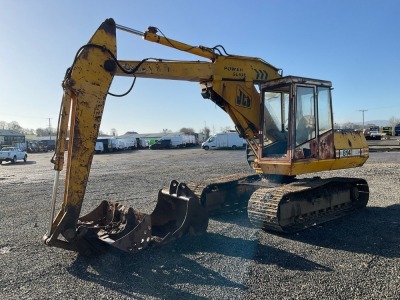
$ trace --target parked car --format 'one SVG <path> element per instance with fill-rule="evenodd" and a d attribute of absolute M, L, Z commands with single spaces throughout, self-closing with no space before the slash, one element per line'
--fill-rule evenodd
<path fill-rule="evenodd" d="M 364 129 L 364 135 L 367 140 L 380 140 L 382 139 L 382 135 L 379 130 L 379 126 L 369 126 L 368 128 Z"/>
<path fill-rule="evenodd" d="M 25 163 L 27 160 L 27 153 L 16 147 L 3 147 L 0 152 L 0 164 L 4 161 L 15 163 L 18 161 L 16 160 L 23 160 Z"/>

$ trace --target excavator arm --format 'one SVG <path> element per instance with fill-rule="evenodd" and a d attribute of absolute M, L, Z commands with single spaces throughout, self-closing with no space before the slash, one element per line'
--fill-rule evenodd
<path fill-rule="evenodd" d="M 116 56 L 116 30 L 111 21 L 106 21 L 99 28 L 87 44 L 80 49 L 73 63 L 72 67 L 68 69 L 62 85 L 63 93 L 58 125 L 56 149 L 52 162 L 54 163 L 55 177 L 52 200 L 53 200 L 50 224 L 48 234 L 45 238 L 47 244 L 77 250 L 81 243 L 76 243 L 77 237 L 77 224 L 86 188 L 91 166 L 95 144 L 99 130 L 107 93 L 113 78 L 113 74 L 107 70 L 105 62 Z M 65 146 L 68 130 L 69 134 L 65 180 L 62 206 L 55 219 L 54 216 L 60 173 L 63 169 Z M 66 241 L 57 239 L 60 234 L 64 236 Z"/>

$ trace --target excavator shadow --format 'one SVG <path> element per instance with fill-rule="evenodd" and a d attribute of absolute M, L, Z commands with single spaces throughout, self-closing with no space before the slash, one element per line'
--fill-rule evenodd
<path fill-rule="evenodd" d="M 210 220 L 213 220 L 218 222 L 231 224 L 236 225 L 250 229 L 252 228 L 254 229 L 255 228 L 251 223 L 248 217 L 246 208 L 238 210 L 237 210 L 227 213 L 215 215 L 210 216 Z"/>
<path fill-rule="evenodd" d="M 395 204 L 387 207 L 368 207 L 362 210 L 338 219 L 323 223 L 295 233 L 282 233 L 271 231 L 266 231 L 267 234 L 272 234 L 283 238 L 310 244 L 325 248 L 335 249 L 387 257 L 400 257 L 400 223 L 399 219 L 400 211 L 400 204 Z M 222 223 L 236 224 L 249 229 L 254 228 L 247 216 L 247 212 L 245 209 L 227 214 L 213 216 L 211 219 Z"/>
<path fill-rule="evenodd" d="M 368 207 L 359 211 L 341 218 L 317 225 L 301 231 L 293 233 L 282 233 L 271 231 L 266 231 L 267 234 L 272 234 L 283 238 L 310 244 L 325 248 L 335 249 L 387 257 L 400 257 L 400 223 L 399 219 L 400 211 L 400 204 L 396 204 L 386 207 Z M 249 229 L 254 227 L 247 217 L 247 211 L 244 209 L 226 214 L 213 216 L 211 219 L 224 223 L 236 224 Z"/>
<path fill-rule="evenodd" d="M 291 253 L 260 244 L 257 239 L 249 240 L 213 233 L 209 233 L 199 236 L 186 236 L 161 247 L 151 247 L 133 255 L 118 250 L 112 247 L 108 247 L 108 251 L 93 257 L 87 257 L 79 255 L 68 269 L 69 273 L 82 280 L 96 283 L 126 296 L 138 299 L 145 299 L 149 297 L 164 298 L 195 299 L 207 299 L 193 294 L 189 290 L 181 289 L 188 284 L 195 285 L 213 286 L 222 289 L 231 289 L 236 292 L 241 291 L 245 292 L 247 288 L 243 282 L 237 282 L 224 275 L 226 271 L 224 266 L 228 263 L 237 266 L 234 272 L 247 273 L 247 264 L 242 261 L 254 261 L 259 264 L 266 264 L 277 265 L 283 268 L 306 271 L 316 270 L 330 272 L 331 269 Z"/>
<path fill-rule="evenodd" d="M 195 244 L 186 242 L 187 246 L 183 240 L 176 241 L 180 244 L 182 242 L 182 254 L 201 252 L 214 253 L 225 256 L 231 257 L 235 257 L 240 259 L 251 260 L 259 264 L 266 265 L 275 265 L 284 269 L 302 271 L 312 271 L 316 270 L 328 272 L 333 270 L 329 268 L 290 252 L 260 243 L 257 234 L 253 235 L 251 239 L 236 238 L 214 233 L 209 233 L 199 238 L 201 239 Z"/>
<path fill-rule="evenodd" d="M 16 163 L 8 162 L 3 162 L 0 166 L 3 167 L 16 167 L 22 165 L 29 165 L 36 164 L 36 161 L 29 161 L 29 160 L 25 162 L 21 161 L 17 161 Z"/>
<path fill-rule="evenodd" d="M 400 211 L 400 204 L 395 204 L 387 207 L 368 207 L 356 213 L 313 227 L 307 229 L 300 232 L 288 235 L 279 234 L 282 236 L 292 240 L 315 245 L 320 247 L 347 251 L 357 253 L 369 254 L 379 256 L 390 258 L 400 258 L 400 223 L 399 219 Z"/>

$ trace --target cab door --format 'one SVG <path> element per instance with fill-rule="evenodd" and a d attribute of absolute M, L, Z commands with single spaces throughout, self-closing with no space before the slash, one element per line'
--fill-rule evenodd
<path fill-rule="evenodd" d="M 295 113 L 295 135 L 293 148 L 295 149 L 294 154 L 294 160 L 315 159 L 326 159 L 334 157 L 332 115 L 330 89 L 326 87 L 311 85 L 294 85 Z"/>

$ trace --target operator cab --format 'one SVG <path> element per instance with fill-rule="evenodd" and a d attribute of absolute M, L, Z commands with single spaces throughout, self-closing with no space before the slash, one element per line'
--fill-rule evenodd
<path fill-rule="evenodd" d="M 262 101 L 264 108 L 262 122 L 261 158 L 260 162 L 267 160 L 271 160 L 290 163 L 298 161 L 327 159 L 334 158 L 334 140 L 333 121 L 331 101 L 331 82 L 327 81 L 291 76 L 287 76 L 278 79 L 269 81 L 261 86 Z"/>

